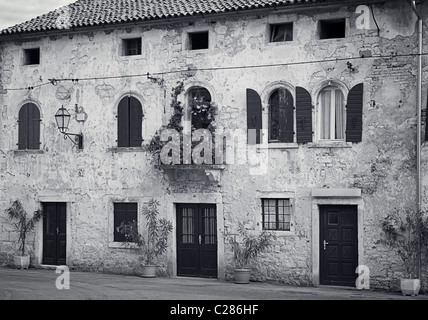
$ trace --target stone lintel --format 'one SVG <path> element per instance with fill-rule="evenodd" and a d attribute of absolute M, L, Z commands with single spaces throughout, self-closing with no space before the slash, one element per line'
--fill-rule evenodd
<path fill-rule="evenodd" d="M 312 189 L 312 197 L 361 197 L 361 189 L 338 188 L 330 188 L 326 189 L 320 188 L 315 188 L 317 189 Z"/>

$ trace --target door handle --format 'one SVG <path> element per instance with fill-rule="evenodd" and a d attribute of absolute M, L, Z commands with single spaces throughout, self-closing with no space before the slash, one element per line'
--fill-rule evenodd
<path fill-rule="evenodd" d="M 329 243 L 325 241 L 327 240 L 324 240 L 323 243 L 324 250 L 326 250 L 326 245 L 330 244 Z"/>
<path fill-rule="evenodd" d="M 201 235 L 198 236 L 199 244 L 201 244 L 202 240 L 202 239 Z"/>
<path fill-rule="evenodd" d="M 59 233 L 59 227 L 57 227 L 56 230 L 57 236 Z"/>

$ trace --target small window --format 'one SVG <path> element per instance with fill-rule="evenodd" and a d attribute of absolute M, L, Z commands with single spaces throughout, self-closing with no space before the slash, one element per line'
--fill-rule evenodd
<path fill-rule="evenodd" d="M 204 31 L 202 32 L 195 32 L 189 33 L 189 39 L 188 48 L 189 50 L 193 50 L 208 49 L 209 47 L 209 33 L 208 31 Z"/>
<path fill-rule="evenodd" d="M 337 19 L 333 20 L 322 20 L 319 22 L 320 32 L 320 39 L 328 39 L 341 38 L 345 38 L 346 20 L 347 19 Z"/>
<path fill-rule="evenodd" d="M 124 56 L 141 55 L 141 53 L 142 43 L 141 38 L 134 38 L 130 39 L 123 39 L 123 54 Z"/>
<path fill-rule="evenodd" d="M 124 234 L 121 233 L 118 229 L 122 223 L 129 224 L 133 222 L 137 222 L 138 210 L 138 203 L 114 203 L 114 242 L 126 242 L 126 238 Z"/>
<path fill-rule="evenodd" d="M 279 42 L 292 41 L 293 39 L 293 23 L 286 23 L 282 24 L 274 24 L 270 25 L 270 42 Z"/>
<path fill-rule="evenodd" d="M 291 223 L 291 208 L 290 199 L 262 199 L 262 222 L 264 230 L 275 230 L 290 231 Z"/>
<path fill-rule="evenodd" d="M 31 49 L 24 49 L 24 65 L 35 65 L 40 64 L 40 48 L 35 48 Z"/>

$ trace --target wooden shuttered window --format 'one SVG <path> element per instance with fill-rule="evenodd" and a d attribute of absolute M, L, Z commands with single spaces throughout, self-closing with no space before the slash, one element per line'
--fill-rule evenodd
<path fill-rule="evenodd" d="M 126 242 L 126 239 L 125 235 L 121 233 L 118 229 L 122 223 L 127 224 L 131 223 L 135 220 L 137 223 L 138 209 L 138 203 L 114 203 L 114 242 Z"/>
<path fill-rule="evenodd" d="M 22 150 L 29 149 L 33 150 L 36 149 L 40 149 L 40 112 L 37 106 L 31 103 L 27 103 L 21 107 L 18 118 L 18 149 Z"/>
<path fill-rule="evenodd" d="M 362 82 L 353 87 L 348 94 L 346 110 L 346 141 L 349 142 L 354 142 L 354 143 L 362 141 L 362 122 L 363 100 L 363 93 L 364 87 Z"/>
<path fill-rule="evenodd" d="M 312 99 L 310 93 L 305 89 L 301 87 L 296 87 L 296 125 L 297 139 L 297 143 L 307 143 L 313 141 L 312 116 Z"/>
<path fill-rule="evenodd" d="M 251 89 L 247 89 L 247 143 L 251 145 L 257 144 L 261 143 L 262 116 L 262 109 L 261 98 L 257 92 Z"/>
<path fill-rule="evenodd" d="M 283 88 L 279 88 L 281 89 L 274 90 L 271 95 L 269 101 L 269 142 L 291 143 L 294 139 L 294 100 L 292 94 L 287 90 Z"/>
<path fill-rule="evenodd" d="M 142 121 L 143 115 L 141 103 L 137 99 L 133 97 L 124 97 L 120 102 L 118 108 L 118 147 L 140 147 L 143 140 L 142 137 Z"/>

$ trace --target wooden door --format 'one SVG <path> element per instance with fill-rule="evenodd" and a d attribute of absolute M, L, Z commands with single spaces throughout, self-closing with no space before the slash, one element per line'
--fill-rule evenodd
<path fill-rule="evenodd" d="M 66 203 L 44 203 L 43 205 L 45 214 L 43 221 L 43 264 L 50 265 L 66 265 Z"/>
<path fill-rule="evenodd" d="M 357 226 L 357 206 L 321 206 L 320 233 L 320 283 L 330 285 L 354 286 L 357 276 L 355 272 L 358 265 L 358 249 Z"/>
<path fill-rule="evenodd" d="M 177 207 L 177 275 L 182 276 L 209 277 L 217 277 L 217 226 L 216 209 L 215 205 L 207 204 L 179 204 Z"/>

